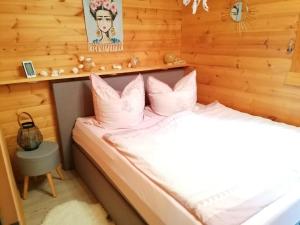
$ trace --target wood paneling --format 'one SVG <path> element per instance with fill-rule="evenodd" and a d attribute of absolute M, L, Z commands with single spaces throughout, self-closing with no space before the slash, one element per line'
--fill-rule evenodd
<path fill-rule="evenodd" d="M 291 69 L 290 73 L 288 73 L 286 81 L 286 84 L 288 84 L 300 87 L 300 21 L 298 21 L 297 37 L 295 41 L 296 41 L 295 46 L 295 51 L 293 57 Z"/>
<path fill-rule="evenodd" d="M 0 126 L 5 136 L 9 151 L 11 157 L 15 151 L 17 146 L 16 141 L 16 136 L 19 126 L 17 122 L 17 114 L 24 111 L 29 112 L 33 117 L 36 124 L 40 129 L 43 135 L 45 140 L 56 140 L 56 122 L 54 110 L 53 105 L 52 93 L 50 88 L 48 82 L 39 82 L 41 83 L 27 84 L 3 85 L 0 86 Z"/>
<path fill-rule="evenodd" d="M 12 170 L 11 164 L 5 141 L 1 129 L 0 130 L 0 175 L 1 179 L 0 192 L 0 206 L 1 210 L 0 214 L 1 222 L 4 225 L 14 224 L 17 222 L 21 225 L 25 225 L 24 215 L 19 193 L 16 184 Z"/>
<path fill-rule="evenodd" d="M 182 35 L 182 57 L 197 68 L 198 76 L 198 101 L 207 103 L 217 100 L 226 105 L 255 115 L 259 115 L 276 120 L 286 122 L 291 124 L 300 125 L 300 88 L 287 85 L 285 81 L 287 75 L 291 69 L 294 54 L 288 54 L 286 50 L 290 39 L 297 40 L 298 24 L 300 9 L 300 0 L 273 0 L 267 1 L 249 0 L 249 7 L 255 11 L 254 17 L 247 24 L 247 32 L 237 33 L 236 25 L 228 15 L 229 1 L 209 0 L 210 12 L 206 13 L 200 7 L 196 16 L 191 15 L 190 8 L 183 10 Z"/>
<path fill-rule="evenodd" d="M 114 63 L 123 63 L 134 55 L 140 58 L 143 67 L 152 68 L 162 64 L 163 55 L 167 52 L 174 52 L 180 55 L 181 39 L 181 26 L 182 18 L 180 1 L 174 0 L 165 1 L 157 0 L 123 0 L 124 42 L 124 51 L 117 53 L 87 53 L 87 40 L 83 15 L 82 0 L 51 0 L 47 1 L 33 0 L 29 1 L 17 0 L 13 1 L 3 0 L 0 3 L 0 28 L 1 34 L 6 34 L 0 36 L 0 79 L 15 79 L 23 75 L 20 61 L 28 59 L 32 60 L 37 70 L 53 68 L 64 68 L 67 74 L 73 66 L 77 65 L 77 55 L 84 55 L 92 56 L 98 66 L 103 65 L 110 65 Z M 41 83 L 4 85 L 0 86 L 0 129 L 2 127 L 11 157 L 16 149 L 16 136 L 18 128 L 17 119 L 17 113 L 24 111 L 31 113 L 46 139 L 57 140 L 55 111 L 50 87 L 48 82 Z"/>
<path fill-rule="evenodd" d="M 73 0 L 61 1 L 57 0 L 45 1 L 11 1 L 5 0 L 0 2 L 0 30 L 6 34 L 0 37 L 1 48 L 0 57 L 6 59 L 0 62 L 0 73 L 11 76 L 16 75 L 20 76 L 20 62 L 25 59 L 31 59 L 38 70 L 51 67 L 58 68 L 63 68 L 68 72 L 72 66 L 77 65 L 77 54 L 88 55 L 93 57 L 97 65 L 117 63 L 121 63 L 127 60 L 133 55 L 139 56 L 143 65 L 149 65 L 162 62 L 162 56 L 167 52 L 174 52 L 179 53 L 181 40 L 181 9 L 177 0 L 172 0 L 167 2 L 158 0 L 148 1 L 123 0 L 124 22 L 124 52 L 119 53 L 101 54 L 97 53 L 93 54 L 87 52 L 87 40 L 83 15 L 82 0 Z"/>

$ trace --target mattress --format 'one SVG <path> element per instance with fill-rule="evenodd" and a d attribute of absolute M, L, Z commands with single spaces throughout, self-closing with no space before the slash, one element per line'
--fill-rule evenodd
<path fill-rule="evenodd" d="M 167 224 L 178 225 L 202 225 L 193 216 L 174 199 L 151 181 L 139 171 L 124 157 L 113 147 L 106 142 L 102 138 L 104 134 L 118 132 L 121 130 L 114 130 L 104 129 L 98 126 L 92 118 L 78 118 L 73 131 L 73 140 L 82 147 L 86 152 L 102 169 L 109 177 L 119 190 L 138 211 L 148 224 L 159 225 Z M 151 126 L 163 118 L 146 109 L 144 121 L 137 127 L 135 129 Z"/>
<path fill-rule="evenodd" d="M 76 123 L 73 133 L 74 140 L 85 149 L 90 156 L 94 159 L 109 176 L 126 197 L 141 214 L 149 224 L 188 224 L 202 224 L 197 220 L 183 207 L 158 186 L 155 184 L 129 163 L 127 159 L 101 138 L 106 133 L 120 132 L 119 131 L 105 130 L 96 125 L 92 118 L 79 118 Z M 262 224 L 283 224 L 278 221 L 285 221 L 284 224 L 294 224 L 297 222 L 297 217 L 299 210 L 298 201 L 300 198 L 299 188 L 297 188 L 267 207 L 243 224 L 245 225 Z M 208 106 L 198 105 L 194 110 L 198 112 L 203 112 L 214 117 L 222 117 L 233 118 L 244 117 L 243 113 L 227 109 L 225 110 L 217 104 L 213 104 Z M 146 109 L 144 122 L 136 129 L 151 126 L 164 118 L 157 116 Z M 262 118 L 261 122 L 266 122 Z"/>

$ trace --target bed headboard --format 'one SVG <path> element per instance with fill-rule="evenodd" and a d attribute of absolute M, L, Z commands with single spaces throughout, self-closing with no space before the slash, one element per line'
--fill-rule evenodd
<path fill-rule="evenodd" d="M 72 146 L 72 130 L 76 120 L 76 118 L 94 115 L 93 105 L 91 91 L 91 84 L 88 78 L 79 78 L 74 80 L 52 81 L 51 83 L 54 95 L 57 117 L 61 151 L 63 159 L 63 165 L 64 169 L 70 169 L 73 167 L 71 150 Z M 184 75 L 185 68 L 176 68 L 178 69 L 173 69 L 158 71 L 143 72 L 142 74 L 145 82 L 150 75 L 163 81 L 172 86 Z M 105 81 L 117 90 L 121 90 L 139 73 L 132 73 L 116 76 L 104 76 Z"/>

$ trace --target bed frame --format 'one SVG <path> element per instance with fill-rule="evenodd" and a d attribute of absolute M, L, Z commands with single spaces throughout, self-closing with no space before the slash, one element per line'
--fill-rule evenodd
<path fill-rule="evenodd" d="M 91 86 L 90 82 L 87 78 L 63 81 L 54 81 L 51 83 L 54 95 L 59 130 L 61 151 L 64 169 L 76 169 L 81 177 L 115 222 L 117 225 L 145 225 L 147 224 L 135 209 L 131 205 L 124 195 L 119 190 L 101 168 L 101 165 L 97 165 L 85 152 L 81 147 L 72 140 L 72 131 L 76 118 L 94 115 L 91 91 Z M 142 73 L 145 82 L 149 76 L 153 76 L 167 83 L 172 86 L 180 79 L 189 68 L 178 68 L 166 70 L 146 72 Z M 122 90 L 137 74 L 137 73 L 114 76 L 107 76 L 103 77 L 111 86 L 117 90 Z"/>

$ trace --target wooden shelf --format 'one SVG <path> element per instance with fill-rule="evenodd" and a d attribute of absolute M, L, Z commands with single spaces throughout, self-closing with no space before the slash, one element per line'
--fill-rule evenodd
<path fill-rule="evenodd" d="M 115 69 L 111 69 L 103 71 L 98 71 L 84 72 L 77 74 L 66 74 L 54 77 L 50 76 L 45 77 L 38 75 L 34 78 L 19 77 L 11 78 L 1 78 L 0 76 L 0 85 L 16 84 L 21 83 L 33 83 L 37 82 L 53 80 L 70 79 L 78 78 L 87 77 L 92 73 L 99 75 L 106 76 L 123 75 L 121 74 L 130 73 L 141 72 L 159 70 L 165 70 L 179 68 L 185 67 L 188 65 L 186 64 L 176 64 L 172 65 L 159 65 L 143 67 L 131 68 L 124 68 L 120 70 Z"/>

